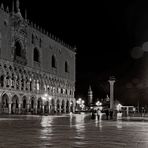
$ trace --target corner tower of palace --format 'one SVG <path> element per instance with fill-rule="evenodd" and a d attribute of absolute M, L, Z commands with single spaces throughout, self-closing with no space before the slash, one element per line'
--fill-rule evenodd
<path fill-rule="evenodd" d="M 0 75 L 0 113 L 19 114 L 41 114 L 48 113 L 46 114 L 55 113 L 64 113 L 68 112 L 75 111 L 75 100 L 74 96 L 75 88 L 75 49 L 59 41 L 56 41 L 53 36 L 41 29 L 36 25 L 27 20 L 27 17 L 23 18 L 20 10 L 19 1 L 17 0 L 15 5 L 13 4 L 11 12 L 9 12 L 9 8 L 5 9 L 2 3 L 0 9 Z"/>

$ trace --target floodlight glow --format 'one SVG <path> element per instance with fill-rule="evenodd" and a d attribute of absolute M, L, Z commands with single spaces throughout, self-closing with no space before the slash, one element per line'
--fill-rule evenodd
<path fill-rule="evenodd" d="M 53 99 L 52 98 L 50 95 L 48 98 L 49 101 Z"/>
<path fill-rule="evenodd" d="M 48 94 L 46 93 L 43 95 L 46 97 L 48 97 Z"/>
<path fill-rule="evenodd" d="M 43 101 L 46 101 L 46 98 L 44 97 L 42 97 Z"/>

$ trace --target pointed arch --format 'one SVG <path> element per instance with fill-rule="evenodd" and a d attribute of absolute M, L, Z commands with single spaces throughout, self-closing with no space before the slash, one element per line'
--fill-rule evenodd
<path fill-rule="evenodd" d="M 16 95 L 15 94 L 12 98 L 12 102 L 11 106 L 12 110 L 12 114 L 18 114 L 20 112 L 18 111 L 19 105 L 19 97 Z"/>
<path fill-rule="evenodd" d="M 51 64 L 52 68 L 57 68 L 57 66 L 56 59 L 54 55 L 52 55 L 52 59 Z"/>
<path fill-rule="evenodd" d="M 68 74 L 69 70 L 69 65 L 67 61 L 65 61 L 65 72 L 67 72 Z"/>
<path fill-rule="evenodd" d="M 61 112 L 64 113 L 65 104 L 65 100 L 63 98 L 61 105 Z"/>
<path fill-rule="evenodd" d="M 9 98 L 7 94 L 3 94 L 2 96 L 1 105 L 2 109 L 2 113 L 8 113 L 8 108 Z"/>
<path fill-rule="evenodd" d="M 17 56 L 21 57 L 22 55 L 22 46 L 19 40 L 15 41 L 15 56 Z"/>
<path fill-rule="evenodd" d="M 32 34 L 32 38 L 31 41 L 33 45 L 34 43 L 34 37 L 35 39 L 34 34 Z"/>
<path fill-rule="evenodd" d="M 40 62 L 40 55 L 39 51 L 37 47 L 35 47 L 34 50 L 34 57 L 33 58 L 35 62 Z"/>

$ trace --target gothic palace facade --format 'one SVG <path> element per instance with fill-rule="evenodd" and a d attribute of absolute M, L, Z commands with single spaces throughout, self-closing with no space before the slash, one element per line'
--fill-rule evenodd
<path fill-rule="evenodd" d="M 12 6 L 11 12 L 1 4 L 0 13 L 0 114 L 39 114 L 62 113 L 75 112 L 75 100 L 74 96 L 75 88 L 75 52 L 74 48 L 72 48 L 57 40 L 42 29 L 41 29 L 36 25 L 32 23 L 25 18 L 22 17 L 19 6 L 19 1 L 17 0 L 15 6 Z"/>

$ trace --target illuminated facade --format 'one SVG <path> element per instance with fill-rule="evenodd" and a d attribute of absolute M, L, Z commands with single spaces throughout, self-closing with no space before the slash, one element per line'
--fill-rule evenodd
<path fill-rule="evenodd" d="M 20 11 L 19 5 L 19 1 L 17 0 L 16 4 L 14 7 L 14 4 L 10 13 L 7 7 L 5 10 L 3 4 L 1 4 L 0 13 L 0 113 L 19 114 L 26 114 L 63 113 L 75 111 L 75 100 L 74 96 L 75 88 L 75 50 L 72 48 L 57 40 L 42 29 L 41 29 L 36 25 L 27 20 L 27 18 L 23 18 Z"/>

